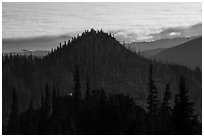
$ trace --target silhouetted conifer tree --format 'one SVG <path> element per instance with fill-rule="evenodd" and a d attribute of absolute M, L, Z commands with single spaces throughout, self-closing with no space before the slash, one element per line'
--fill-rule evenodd
<path fill-rule="evenodd" d="M 59 98 L 57 96 L 56 89 L 54 85 L 52 95 L 52 122 L 53 130 L 53 134 L 59 135 L 61 134 L 61 130 L 60 117 L 60 109 Z"/>
<path fill-rule="evenodd" d="M 106 96 L 104 89 L 102 88 L 100 91 L 100 103 L 103 103 L 104 105 L 104 101 L 105 102 L 107 97 Z"/>
<path fill-rule="evenodd" d="M 41 101 L 40 99 L 41 103 L 41 108 L 43 108 L 45 103 L 45 101 L 43 93 L 41 95 Z"/>
<path fill-rule="evenodd" d="M 90 86 L 89 77 L 87 77 L 86 82 L 86 89 L 85 93 L 86 91 L 85 99 L 88 104 L 90 101 Z"/>
<path fill-rule="evenodd" d="M 48 84 L 46 84 L 45 89 L 45 113 L 46 117 L 50 117 L 51 115 L 51 96 L 49 90 Z"/>
<path fill-rule="evenodd" d="M 147 100 L 147 105 L 149 106 L 147 106 L 149 117 L 149 134 L 157 134 L 158 126 L 158 114 L 157 116 L 158 112 L 158 94 L 157 89 L 154 83 L 152 76 L 153 67 L 151 63 L 150 65 L 149 74 L 149 81 L 148 85 L 149 89 L 149 94 Z"/>
<path fill-rule="evenodd" d="M 173 127 L 174 134 L 195 134 L 194 131 L 194 126 L 193 128 L 192 122 L 195 116 L 194 117 L 193 110 L 193 104 L 190 100 L 187 94 L 188 94 L 188 90 L 186 86 L 186 82 L 183 76 L 181 76 L 180 79 L 179 92 L 175 97 L 175 103 L 173 112 L 174 118 L 174 129 Z"/>
<path fill-rule="evenodd" d="M 152 78 L 152 72 L 153 68 L 151 63 L 150 65 L 149 74 L 149 81 L 148 85 L 149 89 L 149 94 L 147 100 L 148 107 L 147 108 L 150 114 L 152 115 L 156 115 L 158 111 L 158 94 L 157 89 Z"/>
<path fill-rule="evenodd" d="M 59 115 L 57 113 L 59 112 L 58 107 L 59 109 L 59 105 L 57 97 L 56 90 L 55 86 L 53 87 L 52 98 L 52 115 L 55 117 Z"/>
<path fill-rule="evenodd" d="M 18 102 L 16 90 L 14 87 L 12 93 L 13 93 L 12 98 L 12 104 L 11 111 L 8 123 L 7 132 L 7 134 L 12 135 L 18 135 L 19 133 L 19 117 L 18 112 L 19 114 Z"/>
<path fill-rule="evenodd" d="M 47 118 L 45 114 L 45 98 L 43 93 L 41 93 L 41 102 L 40 113 L 40 117 L 38 125 L 39 129 L 38 133 L 39 131 L 39 134 L 43 134 L 41 135 L 46 134 L 46 120 Z"/>
<path fill-rule="evenodd" d="M 166 86 L 166 90 L 165 90 L 163 99 L 162 104 L 162 110 L 164 110 L 164 111 L 170 108 L 170 104 L 171 94 L 169 84 L 169 82 Z"/>
<path fill-rule="evenodd" d="M 73 82 L 74 82 L 74 88 L 73 89 L 74 93 L 73 94 L 76 101 L 79 101 L 81 98 L 81 89 L 80 78 L 79 67 L 77 64 L 75 69 L 77 70 L 75 70 Z"/>
<path fill-rule="evenodd" d="M 164 135 L 171 134 L 172 134 L 171 128 L 172 122 L 172 110 L 170 104 L 171 95 L 169 83 L 166 84 L 166 88 L 164 94 L 164 95 L 161 106 L 160 115 L 159 114 L 160 118 L 160 134 L 166 134 Z"/>

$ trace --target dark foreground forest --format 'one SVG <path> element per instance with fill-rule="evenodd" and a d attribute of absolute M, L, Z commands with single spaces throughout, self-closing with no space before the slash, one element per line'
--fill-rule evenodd
<path fill-rule="evenodd" d="M 110 35 L 101 31 L 96 31 L 92 29 L 81 34 L 62 44 L 48 55 L 42 58 L 36 58 L 31 55 L 27 56 L 11 55 L 3 56 L 3 99 L 3 128 L 2 130 L 3 134 L 43 134 L 54 134 L 58 135 L 63 134 L 79 134 L 77 135 L 92 134 L 98 135 L 105 134 L 114 134 L 118 135 L 123 134 L 202 134 L 201 130 L 202 126 L 201 121 L 202 91 L 201 87 L 202 77 L 201 72 L 199 68 L 193 71 L 185 67 L 171 64 L 166 64 L 146 59 L 128 50 Z"/>

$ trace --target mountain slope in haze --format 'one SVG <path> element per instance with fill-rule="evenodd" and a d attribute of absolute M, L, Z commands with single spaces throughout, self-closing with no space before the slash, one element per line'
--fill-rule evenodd
<path fill-rule="evenodd" d="M 175 63 L 180 65 L 184 65 L 189 67 L 193 69 L 196 69 L 194 68 L 198 67 L 202 68 L 202 37 L 198 37 L 200 38 L 197 38 L 182 44 L 175 47 L 174 47 L 164 50 L 156 55 L 151 58 L 153 58 L 157 60 L 171 63 Z"/>
<path fill-rule="evenodd" d="M 189 86 L 189 95 L 195 103 L 195 111 L 201 118 L 202 114 L 201 108 L 202 106 L 201 74 L 200 73 L 181 66 L 158 63 L 142 57 L 130 51 L 122 45 L 110 34 L 105 33 L 102 31 L 96 31 L 92 29 L 91 31 L 86 31 L 79 36 L 75 37 L 63 45 L 52 51 L 46 56 L 41 59 L 39 58 L 31 58 L 19 56 L 15 56 L 10 58 L 6 56 L 3 57 L 2 78 L 2 83 L 3 87 L 2 91 L 3 109 L 3 119 L 7 120 L 11 105 L 12 86 L 14 86 L 18 92 L 20 107 L 21 112 L 27 109 L 29 105 L 28 105 L 31 98 L 36 108 L 40 106 L 40 97 L 44 92 L 46 82 L 51 88 L 54 84 L 60 95 L 65 95 L 73 91 L 73 74 L 75 71 L 75 64 L 79 65 L 81 84 L 81 88 L 82 96 L 84 96 L 86 88 L 86 78 L 89 77 L 91 90 L 103 88 L 108 96 L 113 94 L 120 93 L 133 97 L 136 104 L 146 108 L 146 101 L 148 93 L 147 85 L 149 77 L 149 67 L 152 62 L 153 68 L 153 78 L 158 89 L 159 97 L 161 101 L 167 83 L 169 83 L 172 94 L 172 98 L 171 102 L 173 105 L 174 96 L 178 91 L 178 84 L 180 79 L 180 75 L 184 75 Z"/>
<path fill-rule="evenodd" d="M 3 56 L 8 55 L 18 55 L 16 54 L 21 55 L 26 55 L 27 56 L 31 55 L 37 57 L 43 57 L 47 55 L 49 55 L 47 54 L 51 52 L 49 51 L 45 51 L 47 50 L 43 51 L 43 50 L 29 51 L 25 50 L 27 51 L 17 52 L 3 53 Z"/>
<path fill-rule="evenodd" d="M 157 49 L 147 50 L 140 52 L 141 55 L 148 58 L 149 57 L 153 56 L 161 52 L 167 48 L 155 48 Z"/>
<path fill-rule="evenodd" d="M 152 50 L 160 48 L 170 48 L 181 44 L 196 38 L 197 37 L 184 38 L 186 37 L 182 37 L 180 38 L 164 39 L 148 42 L 138 42 L 128 43 L 124 45 L 130 50 L 134 52 L 140 52 L 138 51 L 143 52 L 144 50 L 144 52 L 148 50 Z"/>
<path fill-rule="evenodd" d="M 2 40 L 2 51 L 5 52 L 20 52 L 19 49 L 34 50 L 51 50 L 52 48 L 56 48 L 60 43 L 61 42 L 67 41 L 67 40 L 71 39 L 71 37 L 67 35 L 60 35 L 58 36 L 44 36 L 31 38 L 27 38 L 5 39 Z"/>

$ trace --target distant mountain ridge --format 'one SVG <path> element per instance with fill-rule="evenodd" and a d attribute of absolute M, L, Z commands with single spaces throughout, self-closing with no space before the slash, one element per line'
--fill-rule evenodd
<path fill-rule="evenodd" d="M 166 48 L 155 48 L 157 49 L 147 50 L 141 51 L 139 54 L 143 56 L 148 58 L 157 54 L 163 51 L 164 50 L 166 50 Z"/>
<path fill-rule="evenodd" d="M 200 67 L 200 70 L 202 67 L 202 37 L 198 37 L 200 38 L 197 38 L 174 47 L 166 49 L 155 55 L 150 58 L 155 59 L 161 61 L 178 64 L 181 65 L 187 66 L 193 69 L 197 68 L 195 67 Z"/>
<path fill-rule="evenodd" d="M 148 42 L 138 42 L 128 43 L 124 45 L 129 49 L 134 52 L 144 52 L 148 50 L 152 50 L 160 48 L 170 48 L 181 44 L 191 40 L 197 38 L 198 36 L 194 37 L 180 37 L 168 39 L 162 39 L 154 41 Z"/>
<path fill-rule="evenodd" d="M 2 42 L 2 51 L 7 53 L 10 52 L 20 52 L 19 49 L 25 49 L 30 51 L 33 50 L 40 50 L 44 51 L 47 50 L 51 50 L 52 48 L 56 48 L 60 43 L 60 42 L 64 43 L 63 42 L 71 39 L 71 37 L 67 35 L 60 35 L 58 36 L 45 36 L 29 38 L 7 39 L 3 39 Z"/>
<path fill-rule="evenodd" d="M 24 55 L 28 56 L 31 55 L 37 57 L 43 57 L 49 54 L 51 51 L 48 51 L 44 50 L 46 51 L 41 50 L 31 51 L 25 50 L 27 51 L 15 52 L 3 53 L 2 52 L 3 56 L 8 55 L 18 55 L 16 54 L 20 55 Z"/>

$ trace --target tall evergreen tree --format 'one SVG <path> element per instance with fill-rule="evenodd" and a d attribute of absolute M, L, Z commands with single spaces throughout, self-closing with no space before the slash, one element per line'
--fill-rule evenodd
<path fill-rule="evenodd" d="M 190 100 L 187 94 L 188 94 L 188 90 L 186 86 L 186 82 L 183 76 L 181 76 L 180 79 L 179 89 L 179 93 L 175 96 L 175 103 L 173 112 L 174 118 L 174 130 L 173 128 L 174 134 L 194 134 L 194 126 L 193 128 L 192 122 L 195 116 L 194 116 L 193 104 Z"/>
<path fill-rule="evenodd" d="M 85 99 L 88 104 L 90 100 L 90 84 L 89 77 L 87 77 L 86 82 L 87 82 L 86 85 L 86 90 L 85 93 L 86 91 Z"/>
<path fill-rule="evenodd" d="M 107 97 L 106 96 L 105 92 L 103 88 L 101 88 L 100 92 L 100 96 L 99 100 L 100 98 L 100 103 L 104 103 L 105 102 Z"/>
<path fill-rule="evenodd" d="M 160 128 L 159 126 L 160 130 L 160 134 L 166 134 L 164 135 L 171 134 L 172 134 L 171 128 L 172 122 L 172 110 L 170 104 L 171 95 L 169 83 L 166 84 L 166 89 L 164 93 L 164 95 L 161 106 L 160 115 L 159 114 L 160 118 L 160 126 L 159 124 Z"/>
<path fill-rule="evenodd" d="M 46 84 L 45 89 L 45 113 L 46 117 L 50 117 L 51 115 L 51 96 L 49 90 L 48 84 Z"/>
<path fill-rule="evenodd" d="M 57 135 L 61 134 L 61 130 L 60 119 L 60 109 L 59 98 L 57 96 L 56 89 L 54 85 L 52 95 L 52 118 L 53 126 L 52 124 L 53 128 L 53 133 L 55 134 L 59 134 Z"/>
<path fill-rule="evenodd" d="M 7 134 L 12 135 L 18 135 L 19 133 L 19 117 L 18 112 L 19 114 L 18 102 L 16 90 L 14 87 L 12 93 L 13 93 L 12 98 L 12 104 L 11 111 L 8 123 L 7 132 Z"/>
<path fill-rule="evenodd" d="M 150 65 L 149 74 L 149 84 L 148 82 L 149 94 L 147 100 L 147 106 L 148 104 L 147 108 L 149 112 L 149 114 L 154 115 L 156 115 L 158 111 L 158 94 L 157 89 L 154 83 L 152 76 L 153 67 L 151 63 Z"/>
<path fill-rule="evenodd" d="M 151 63 L 150 65 L 149 74 L 149 83 L 147 84 L 149 88 L 149 94 L 147 100 L 147 106 L 148 104 L 147 108 L 149 117 L 148 130 L 149 134 L 158 134 L 159 127 L 158 116 L 158 94 L 157 89 L 154 83 L 152 76 L 153 67 Z"/>
<path fill-rule="evenodd" d="M 56 90 L 55 86 L 53 87 L 52 100 L 52 114 L 54 117 L 58 116 L 59 109 L 58 111 L 59 108 L 59 105 L 57 97 Z"/>
<path fill-rule="evenodd" d="M 43 92 L 41 95 L 41 102 L 40 115 L 40 119 L 38 125 L 39 130 L 39 134 L 46 134 L 46 122 L 45 107 L 45 98 Z"/>
<path fill-rule="evenodd" d="M 73 92 L 75 100 L 78 101 L 81 99 L 81 89 L 80 78 L 79 67 L 77 64 L 76 67 L 75 69 L 76 69 L 73 77 L 74 77 L 73 81 L 74 83 L 74 89 L 73 87 L 74 94 Z"/>
<path fill-rule="evenodd" d="M 170 108 L 171 108 L 170 105 L 171 94 L 170 89 L 169 83 L 167 83 L 166 86 L 166 90 L 165 90 L 163 99 L 161 109 L 165 111 L 166 110 Z"/>
<path fill-rule="evenodd" d="M 41 101 L 40 99 L 41 103 L 41 108 L 43 108 L 45 103 L 45 101 L 43 93 L 41 95 Z"/>

